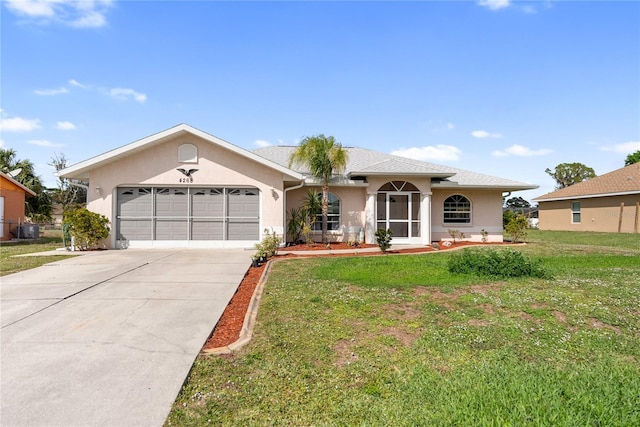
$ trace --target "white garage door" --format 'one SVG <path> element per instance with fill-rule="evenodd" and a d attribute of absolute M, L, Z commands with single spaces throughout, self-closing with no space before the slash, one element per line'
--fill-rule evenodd
<path fill-rule="evenodd" d="M 259 239 L 259 190 L 255 188 L 181 188 L 159 187 L 120 187 L 117 193 L 117 240 L 121 242 L 144 241 L 188 241 L 193 240 L 216 241 L 251 241 Z"/>

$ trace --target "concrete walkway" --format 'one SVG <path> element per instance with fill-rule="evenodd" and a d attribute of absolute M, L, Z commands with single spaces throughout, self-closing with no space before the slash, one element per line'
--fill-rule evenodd
<path fill-rule="evenodd" d="M 162 425 L 197 355 L 241 281 L 250 263 L 249 252 L 242 250 L 128 250 L 95 252 L 0 278 L 1 302 L 1 399 L 0 426 L 158 426 Z"/>

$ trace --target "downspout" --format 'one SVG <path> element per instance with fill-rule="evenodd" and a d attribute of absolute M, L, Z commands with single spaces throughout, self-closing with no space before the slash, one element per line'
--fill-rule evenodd
<path fill-rule="evenodd" d="M 287 213 L 286 209 L 287 203 L 287 194 L 289 191 L 298 189 L 303 187 L 305 183 L 305 178 L 304 176 L 300 183 L 300 184 L 284 189 L 283 194 L 283 242 L 286 247 L 287 241 L 286 242 L 287 237 L 287 223 L 286 219 Z"/>

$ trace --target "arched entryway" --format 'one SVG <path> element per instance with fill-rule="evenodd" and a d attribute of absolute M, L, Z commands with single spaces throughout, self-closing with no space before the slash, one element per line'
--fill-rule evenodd
<path fill-rule="evenodd" d="M 412 183 L 405 181 L 389 181 L 378 189 L 376 201 L 376 229 L 382 228 L 391 230 L 393 234 L 393 240 L 398 243 L 412 243 L 420 241 L 421 233 L 421 194 L 417 187 Z"/>

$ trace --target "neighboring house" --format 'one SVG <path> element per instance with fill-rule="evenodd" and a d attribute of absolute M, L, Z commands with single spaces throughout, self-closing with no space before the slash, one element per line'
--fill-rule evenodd
<path fill-rule="evenodd" d="M 539 228 L 543 230 L 573 230 L 578 231 L 621 232 L 631 233 L 638 232 L 638 225 L 640 213 L 640 164 L 633 164 L 608 173 L 564 188 L 533 199 L 539 204 Z"/>
<path fill-rule="evenodd" d="M 17 181 L 7 174 L 0 172 L 0 221 L 2 225 L 0 232 L 0 241 L 10 240 L 18 236 L 18 227 L 25 222 L 25 198 L 35 196 L 35 193 Z"/>
<path fill-rule="evenodd" d="M 320 191 L 319 182 L 307 176 L 306 171 L 288 167 L 289 155 L 295 147 L 277 146 L 248 151 L 185 124 L 177 126 L 60 170 L 61 176 L 89 182 L 88 209 L 108 217 L 112 223 L 109 247 L 251 247 L 262 238 L 265 229 L 281 234 L 285 231 L 287 211 L 300 205 L 309 189 Z M 469 239 L 480 240 L 484 228 L 492 241 L 502 241 L 502 196 L 504 192 L 538 188 L 533 185 L 391 155 L 360 148 L 347 148 L 349 159 L 344 175 L 335 177 L 330 186 L 330 240 L 345 241 L 363 235 L 367 243 L 375 243 L 374 231 L 380 227 L 393 229 L 393 242 L 426 244 L 449 237 L 448 229 L 460 229 Z"/>

